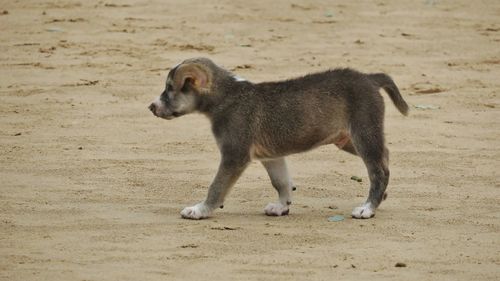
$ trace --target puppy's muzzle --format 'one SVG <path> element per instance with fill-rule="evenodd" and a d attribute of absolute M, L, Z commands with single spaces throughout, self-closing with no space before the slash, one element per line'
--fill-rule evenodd
<path fill-rule="evenodd" d="M 148 107 L 151 112 L 157 117 L 162 117 L 164 114 L 165 109 L 160 100 L 159 97 L 153 101 Z"/>
<path fill-rule="evenodd" d="M 157 99 L 148 106 L 148 109 L 157 117 L 169 120 L 182 115 L 182 114 L 169 110 L 163 105 L 159 99 Z"/>

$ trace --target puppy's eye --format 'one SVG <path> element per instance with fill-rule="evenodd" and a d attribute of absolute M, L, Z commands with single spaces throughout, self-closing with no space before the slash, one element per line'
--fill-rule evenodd
<path fill-rule="evenodd" d="M 166 89 L 160 96 L 160 100 L 165 101 L 163 102 L 167 102 L 169 101 L 169 97 L 168 92 Z"/>
<path fill-rule="evenodd" d="M 173 91 L 173 86 L 169 84 L 168 83 L 166 91 L 169 92 Z"/>

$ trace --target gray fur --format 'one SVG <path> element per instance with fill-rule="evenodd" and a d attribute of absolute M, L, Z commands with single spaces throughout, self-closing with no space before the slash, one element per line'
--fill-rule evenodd
<path fill-rule="evenodd" d="M 293 184 L 288 174 L 284 157 L 291 154 L 303 152 L 325 144 L 336 144 L 339 148 L 361 157 L 366 165 L 370 180 L 370 190 L 367 202 L 353 211 L 353 218 L 371 218 L 383 199 L 389 179 L 388 150 L 385 145 L 383 129 L 384 121 L 384 103 L 378 89 L 383 88 L 401 113 L 407 116 L 408 106 L 391 78 L 384 73 L 366 74 L 350 69 L 336 69 L 278 82 L 253 83 L 235 79 L 234 75 L 205 58 L 188 59 L 168 73 L 166 89 L 149 108 L 156 116 L 169 119 L 193 112 L 200 112 L 208 117 L 212 126 L 212 130 L 222 155 L 218 173 L 210 186 L 206 200 L 181 212 L 184 218 L 198 219 L 210 216 L 213 210 L 223 205 L 225 196 L 252 159 L 260 160 L 268 172 L 273 185 L 280 195 L 280 202 L 266 206 L 266 215 L 288 215 L 288 206 L 291 202 L 291 192 Z"/>

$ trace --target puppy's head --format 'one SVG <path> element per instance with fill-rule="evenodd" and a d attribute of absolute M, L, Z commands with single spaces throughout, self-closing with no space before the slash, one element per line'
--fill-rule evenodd
<path fill-rule="evenodd" d="M 160 95 L 149 107 L 149 108 L 155 116 L 169 120 L 195 111 L 202 95 L 210 95 L 213 78 L 213 73 L 212 69 L 214 65 L 210 60 L 202 58 L 198 58 L 185 61 L 171 69 L 167 77 L 166 86 L 164 91 Z"/>

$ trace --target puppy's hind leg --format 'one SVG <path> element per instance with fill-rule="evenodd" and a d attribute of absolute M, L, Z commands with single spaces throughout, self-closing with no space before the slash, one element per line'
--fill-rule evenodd
<path fill-rule="evenodd" d="M 262 161 L 263 166 L 265 167 L 270 177 L 273 187 L 278 191 L 279 197 L 279 203 L 270 203 L 266 206 L 265 210 L 265 214 L 271 216 L 277 216 L 288 215 L 289 211 L 289 207 L 291 204 L 291 200 L 293 185 L 292 181 L 288 172 L 287 166 L 284 158 L 275 159 Z"/>
<path fill-rule="evenodd" d="M 389 180 L 388 157 L 388 151 L 384 143 L 383 133 L 380 127 L 371 127 L 371 129 L 363 128 L 353 133 L 353 139 L 356 150 L 366 165 L 370 181 L 370 186 L 369 195 L 365 203 L 358 207 L 354 208 L 352 215 L 353 218 L 364 219 L 373 217 L 375 214 L 375 210 L 385 198 L 385 193 Z"/>

